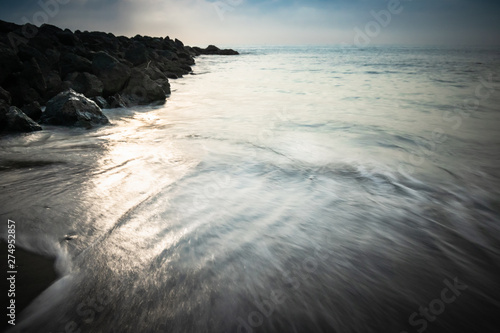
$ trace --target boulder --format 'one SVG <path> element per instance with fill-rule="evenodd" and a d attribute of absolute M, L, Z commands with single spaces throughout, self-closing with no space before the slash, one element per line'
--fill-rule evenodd
<path fill-rule="evenodd" d="M 104 97 L 100 96 L 96 96 L 91 98 L 101 109 L 108 108 L 109 108 L 109 105 L 107 101 Z"/>
<path fill-rule="evenodd" d="M 83 73 L 73 73 L 69 74 L 65 79 L 68 83 L 68 87 L 74 90 L 79 93 L 81 93 L 90 98 L 102 95 L 104 86 L 101 80 L 96 76 L 89 73 L 85 72 Z"/>
<path fill-rule="evenodd" d="M 21 73 L 15 73 L 10 76 L 8 84 L 10 84 L 6 88 L 10 93 L 12 100 L 12 104 L 21 106 L 27 104 L 31 103 L 35 101 L 40 102 L 42 101 L 40 94 L 30 85 L 34 82 L 30 82 L 28 78 L 25 77 L 25 74 Z"/>
<path fill-rule="evenodd" d="M 53 70 L 57 70 L 59 66 L 59 61 L 61 57 L 61 53 L 56 49 L 46 49 L 44 53 L 48 62 L 48 66 Z M 41 66 L 43 70 L 43 66 L 41 64 Z"/>
<path fill-rule="evenodd" d="M 142 69 L 146 75 L 147 75 L 153 80 L 163 80 L 167 79 L 167 77 L 165 73 L 164 73 L 160 70 L 154 65 L 149 65 L 151 66 L 146 66 L 146 68 Z"/>
<path fill-rule="evenodd" d="M 142 64 L 147 62 L 149 58 L 148 55 L 149 55 L 147 47 L 141 43 L 135 42 L 130 48 L 125 51 L 125 56 L 124 54 L 125 59 L 132 63 L 135 66 Z"/>
<path fill-rule="evenodd" d="M 26 82 L 40 94 L 44 94 L 47 88 L 46 82 L 38 63 L 35 58 L 31 58 L 31 59 L 23 64 L 24 68 L 21 73 L 22 79 Z"/>
<path fill-rule="evenodd" d="M 65 31 L 56 32 L 55 35 L 58 39 L 61 44 L 68 46 L 73 46 L 77 45 L 79 42 L 79 38 L 68 29 L 63 30 Z"/>
<path fill-rule="evenodd" d="M 166 95 L 170 95 L 171 93 L 171 89 L 170 84 L 168 80 L 169 79 L 158 79 L 160 80 L 156 80 L 156 83 L 160 85 L 163 89 Z"/>
<path fill-rule="evenodd" d="M 44 113 L 41 119 L 42 123 L 57 125 L 74 126 L 90 128 L 94 126 L 108 124 L 109 122 L 108 118 L 103 114 L 101 108 L 94 102 L 83 95 L 78 93 L 71 89 L 70 89 L 59 94 L 50 100 L 48 102 Z"/>
<path fill-rule="evenodd" d="M 9 92 L 5 90 L 1 87 L 0 88 L 0 101 L 2 100 L 6 102 L 6 103 L 10 105 L 11 103 L 11 96 Z"/>
<path fill-rule="evenodd" d="M 5 132 L 30 132 L 43 130 L 40 126 L 25 114 L 21 110 L 14 106 L 9 107 L 5 102 L 0 101 L 0 131 Z"/>
<path fill-rule="evenodd" d="M 236 51 L 231 49 L 220 49 L 217 47 L 213 45 L 209 45 L 207 48 L 203 49 L 198 47 L 186 48 L 187 51 L 191 53 L 195 52 L 195 55 L 236 55 L 240 54 Z"/>
<path fill-rule="evenodd" d="M 10 74 L 22 69 L 22 64 L 15 52 L 11 49 L 0 45 L 0 85 L 5 81 Z"/>
<path fill-rule="evenodd" d="M 21 109 L 23 112 L 25 114 L 33 120 L 35 121 L 39 121 L 42 115 L 41 105 L 37 102 L 33 102 L 31 103 L 23 106 Z"/>
<path fill-rule="evenodd" d="M 98 52 L 93 56 L 92 67 L 92 71 L 103 83 L 103 96 L 111 96 L 121 91 L 129 79 L 131 71 L 129 67 L 121 63 L 115 58 L 104 52 Z"/>
<path fill-rule="evenodd" d="M 147 104 L 160 101 L 160 102 L 164 102 L 166 97 L 166 93 L 163 88 L 160 84 L 154 81 L 146 74 L 142 70 L 134 69 L 131 74 L 130 79 L 126 87 L 123 91 L 124 96 L 129 102 L 129 104 Z"/>
<path fill-rule="evenodd" d="M 66 53 L 61 56 L 60 61 L 60 72 L 62 77 L 64 77 L 70 73 L 75 72 L 92 72 L 92 63 L 87 59 L 81 56 L 77 55 L 73 53 Z"/>
<path fill-rule="evenodd" d="M 46 83 L 47 87 L 45 96 L 48 100 L 58 94 L 61 90 L 62 85 L 62 81 L 60 76 L 57 71 L 51 71 L 45 78 Z"/>
<path fill-rule="evenodd" d="M 46 55 L 38 50 L 34 48 L 24 44 L 20 44 L 18 47 L 18 56 L 20 60 L 24 62 L 29 61 L 33 58 L 36 60 L 37 64 L 43 73 L 49 73 L 51 65 Z"/>
<path fill-rule="evenodd" d="M 109 108 L 124 108 L 128 106 L 127 103 L 120 94 L 116 94 L 107 98 L 107 100 Z"/>

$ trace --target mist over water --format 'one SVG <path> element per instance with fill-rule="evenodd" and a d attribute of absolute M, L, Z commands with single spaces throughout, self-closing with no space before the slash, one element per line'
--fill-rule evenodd
<path fill-rule="evenodd" d="M 0 218 L 16 220 L 18 245 L 57 256 L 61 278 L 34 301 L 12 332 L 60 332 L 69 331 L 94 332 L 342 332 L 498 332 L 496 322 L 500 308 L 500 212 L 499 87 L 500 49 L 284 47 L 240 47 L 241 57 L 200 56 L 193 75 L 172 82 L 173 93 L 164 106 L 105 110 L 113 125 L 92 130 L 45 127 L 44 132 L 0 138 Z M 420 313 L 420 307 L 429 308 L 427 315 Z"/>

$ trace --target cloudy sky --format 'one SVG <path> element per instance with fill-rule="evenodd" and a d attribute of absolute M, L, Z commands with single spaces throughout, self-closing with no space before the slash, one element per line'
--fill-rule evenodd
<path fill-rule="evenodd" d="M 205 46 L 210 43 L 222 45 L 263 44 L 336 44 L 343 43 L 363 45 L 387 44 L 474 45 L 500 45 L 500 0 L 494 0 L 135 0 L 18 0 L 12 1 L 0 0 L 0 19 L 18 23 L 30 22 L 39 25 L 44 22 L 73 30 L 99 30 L 121 35 L 132 36 L 137 34 L 178 38 L 187 44 Z"/>

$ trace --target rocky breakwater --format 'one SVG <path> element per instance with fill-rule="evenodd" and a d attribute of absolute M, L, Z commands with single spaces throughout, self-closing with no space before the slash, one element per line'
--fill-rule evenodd
<path fill-rule="evenodd" d="M 191 66 L 195 64 L 194 57 L 201 55 L 237 55 L 235 50 L 222 50 L 211 44 L 207 49 L 185 46 L 181 41 L 167 37 L 151 37 L 138 35 L 132 38 L 102 32 L 72 31 L 45 24 L 39 27 L 28 24 L 22 25 L 0 21 L 0 132 L 25 132 L 41 130 L 40 124 L 47 123 L 57 125 L 90 127 L 105 124 L 109 122 L 101 109 L 123 107 L 155 103 L 164 103 L 167 96 L 171 93 L 169 79 L 177 79 L 192 72 Z M 47 106 L 46 111 L 42 112 L 43 105 Z"/>

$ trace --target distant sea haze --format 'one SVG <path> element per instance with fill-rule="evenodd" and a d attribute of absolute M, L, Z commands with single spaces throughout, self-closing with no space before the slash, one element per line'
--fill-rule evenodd
<path fill-rule="evenodd" d="M 23 223 L 25 232 L 18 240 L 19 245 L 56 255 L 60 278 L 31 304 L 11 332 L 172 332 L 356 332 L 360 333 L 497 332 L 500 306 L 500 170 L 499 49 L 467 49 L 408 47 L 235 47 L 240 56 L 198 56 L 193 74 L 171 82 L 172 93 L 165 105 L 103 110 L 112 125 L 89 130 L 48 126 L 42 132 L 0 138 L 0 184 L 10 190 L 1 192 L 1 218 Z"/>

